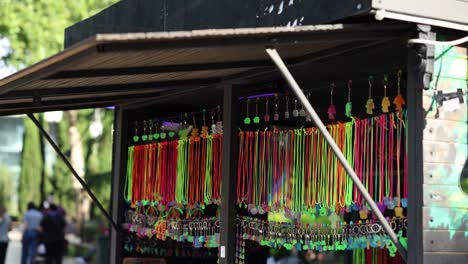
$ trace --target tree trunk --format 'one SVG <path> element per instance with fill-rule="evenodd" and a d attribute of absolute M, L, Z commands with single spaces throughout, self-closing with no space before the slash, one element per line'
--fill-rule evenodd
<path fill-rule="evenodd" d="M 84 180 L 85 170 L 85 163 L 83 149 L 80 132 L 78 128 L 78 110 L 73 110 L 68 112 L 70 121 L 69 133 L 70 137 L 70 160 L 73 167 L 81 178 Z M 88 195 L 83 189 L 79 181 L 74 178 L 73 183 L 73 188 L 75 191 L 76 196 L 75 196 L 77 208 L 77 217 L 79 222 L 79 226 L 82 227 L 83 223 L 87 220 L 89 220 L 89 214 L 90 206 L 91 202 Z"/>

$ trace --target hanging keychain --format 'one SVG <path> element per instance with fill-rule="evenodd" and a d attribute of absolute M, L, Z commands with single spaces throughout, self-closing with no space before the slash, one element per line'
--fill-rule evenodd
<path fill-rule="evenodd" d="M 195 113 L 193 111 L 192 116 L 193 122 L 193 126 L 191 134 L 192 137 L 198 137 L 199 135 L 199 130 L 196 125 Z"/>
<path fill-rule="evenodd" d="M 203 121 L 202 132 L 201 132 L 203 137 L 206 137 L 208 134 L 208 127 L 206 125 L 206 109 L 203 109 L 202 112 L 202 119 Z"/>
<path fill-rule="evenodd" d="M 165 127 L 163 124 L 161 127 L 162 132 L 160 133 L 160 137 L 161 139 L 165 139 L 166 138 Z"/>
<path fill-rule="evenodd" d="M 147 141 L 148 140 L 147 129 L 147 121 L 145 120 L 143 120 L 143 132 L 142 139 L 143 141 Z"/>
<path fill-rule="evenodd" d="M 269 122 L 270 121 L 269 108 L 269 99 L 266 99 L 265 111 L 264 120 L 265 122 Z"/>
<path fill-rule="evenodd" d="M 157 140 L 160 138 L 160 134 L 158 130 L 159 125 L 157 119 L 154 123 L 154 128 L 155 134 L 154 132 L 153 137 L 156 141 Z"/>
<path fill-rule="evenodd" d="M 212 135 L 217 133 L 217 129 L 216 124 L 214 120 L 214 118 L 216 114 L 214 110 L 212 110 L 211 115 L 212 122 L 211 127 L 211 133 Z"/>
<path fill-rule="evenodd" d="M 279 96 L 275 95 L 275 101 L 274 99 L 275 104 L 275 108 L 274 121 L 278 121 L 279 120 L 278 107 L 278 97 Z"/>
<path fill-rule="evenodd" d="M 352 115 L 352 107 L 351 96 L 351 92 L 352 80 L 349 80 L 347 85 L 348 87 L 348 100 L 345 106 L 345 115 L 350 118 Z"/>
<path fill-rule="evenodd" d="M 399 111 L 403 110 L 403 105 L 405 105 L 405 100 L 401 94 L 401 86 L 400 86 L 402 71 L 400 70 L 398 70 L 397 75 L 397 96 L 394 98 L 393 103 L 394 105 L 395 103 L 395 108 L 398 112 Z"/>
<path fill-rule="evenodd" d="M 301 117 L 305 117 L 306 115 L 306 113 L 304 109 L 304 107 L 301 103 L 301 108 L 299 112 L 299 116 Z M 296 101 L 297 103 L 297 100 Z"/>
<path fill-rule="evenodd" d="M 292 112 L 293 117 L 298 117 L 299 115 L 299 111 L 297 109 L 297 99 L 295 99 L 294 102 L 294 107 L 293 114 Z"/>
<path fill-rule="evenodd" d="M 289 97 L 286 93 L 286 97 L 285 100 L 286 98 L 285 107 L 285 114 L 284 112 L 285 119 L 289 119 L 290 115 L 289 110 Z"/>
<path fill-rule="evenodd" d="M 133 140 L 135 143 L 139 141 L 138 130 L 138 123 L 139 122 L 135 121 L 135 134 L 133 138 Z"/>
<path fill-rule="evenodd" d="M 216 123 L 216 129 L 218 134 L 223 134 L 223 123 L 221 117 L 221 108 L 218 104 L 217 109 L 217 111 L 218 119 Z"/>
<path fill-rule="evenodd" d="M 382 108 L 382 112 L 384 113 L 388 113 L 389 111 L 390 101 L 387 95 L 388 76 L 389 75 L 384 75 L 383 85 L 384 89 L 384 96 L 382 100 L 381 106 Z"/>
<path fill-rule="evenodd" d="M 248 125 L 251 124 L 251 120 L 249 116 L 249 107 L 250 99 L 247 98 L 246 101 L 246 116 L 244 120 L 244 124 Z"/>
<path fill-rule="evenodd" d="M 153 130 L 153 121 L 151 120 L 149 120 L 149 126 L 148 124 L 149 129 L 148 140 L 151 141 L 153 140 L 153 132 L 152 134 Z"/>
<path fill-rule="evenodd" d="M 375 109 L 375 106 L 374 101 L 372 97 L 372 88 L 373 76 L 369 76 L 368 80 L 369 88 L 369 95 L 368 99 L 366 103 L 366 113 L 370 115 L 374 114 L 373 113 L 373 109 Z"/>
<path fill-rule="evenodd" d="M 336 109 L 333 102 L 333 96 L 335 87 L 335 83 L 331 83 L 330 86 L 330 105 L 329 105 L 327 113 L 328 113 L 329 120 L 334 120 L 335 118 L 336 113 Z"/>
<path fill-rule="evenodd" d="M 258 124 L 260 123 L 260 118 L 258 114 L 258 106 L 259 98 L 257 98 L 255 104 L 255 117 L 253 119 L 253 123 Z"/>

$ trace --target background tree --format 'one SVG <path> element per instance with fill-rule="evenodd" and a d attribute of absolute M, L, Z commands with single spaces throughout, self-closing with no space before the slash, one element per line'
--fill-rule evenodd
<path fill-rule="evenodd" d="M 49 0 L 1 0 L 0 5 L 0 39 L 7 39 L 9 44 L 7 54 L 1 57 L 5 65 L 19 69 L 30 65 L 56 53 L 63 49 L 64 29 L 96 13 L 119 0 L 65 0 L 61 1 Z M 52 175 L 46 175 L 44 168 L 44 145 L 39 138 L 39 132 L 30 121 L 25 119 L 25 129 L 22 168 L 19 185 L 19 198 L 20 208 L 24 208 L 24 201 L 31 199 L 37 202 L 41 202 L 45 192 L 53 192 L 62 206 L 73 207 L 76 193 L 72 187 L 72 177 L 61 161 L 57 159 Z M 62 123 L 58 124 L 57 139 L 58 143 L 70 158 L 70 153 L 78 153 L 72 147 L 82 145 L 70 142 L 71 136 L 69 132 L 70 122 L 69 114 L 65 114 Z M 88 152 L 84 151 L 79 155 L 83 156 Z M 79 123 L 88 123 L 79 119 Z M 78 133 L 79 141 L 83 140 Z M 87 168 L 86 164 L 82 167 Z"/>
<path fill-rule="evenodd" d="M 12 180 L 12 174 L 8 167 L 4 164 L 0 164 L 0 204 L 5 205 L 3 206 L 9 207 L 9 204 L 11 200 L 10 198 L 13 192 L 12 188 L 10 187 L 13 185 Z"/>
<path fill-rule="evenodd" d="M 18 208 L 20 212 L 24 212 L 28 201 L 32 201 L 37 204 L 41 202 L 41 192 L 40 188 L 41 182 L 41 177 L 44 164 L 41 148 L 39 131 L 31 120 L 24 118 L 24 125 L 23 148 L 21 158 L 21 170 L 18 188 L 19 196 L 18 202 L 19 202 Z"/>
<path fill-rule="evenodd" d="M 10 50 L 6 55 L 2 57 L 6 65 L 21 68 L 27 66 L 56 53 L 63 49 L 64 33 L 65 28 L 90 16 L 118 1 L 116 0 L 63 0 L 59 1 L 53 0 L 2 0 L 0 3 L 0 37 L 8 39 L 10 46 Z"/>

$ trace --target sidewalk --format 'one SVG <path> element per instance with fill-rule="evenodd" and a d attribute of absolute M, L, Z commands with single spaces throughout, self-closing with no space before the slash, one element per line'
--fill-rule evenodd
<path fill-rule="evenodd" d="M 22 247 L 21 242 L 21 231 L 18 229 L 13 229 L 13 230 L 9 232 L 9 236 L 10 240 L 8 247 L 6 259 L 5 263 L 12 264 L 19 264 L 21 260 L 21 251 Z M 64 257 L 62 264 L 75 264 L 74 258 L 68 257 Z"/>

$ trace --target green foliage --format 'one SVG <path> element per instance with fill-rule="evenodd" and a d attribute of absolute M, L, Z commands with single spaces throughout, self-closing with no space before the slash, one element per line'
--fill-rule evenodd
<path fill-rule="evenodd" d="M 0 3 L 0 37 L 4 37 L 8 39 L 12 48 L 7 55 L 2 58 L 5 64 L 19 68 L 29 65 L 58 52 L 63 49 L 64 33 L 64 29 L 96 13 L 106 7 L 118 1 L 116 0 L 64 0 L 60 1 L 52 0 L 2 0 Z"/>
<path fill-rule="evenodd" d="M 20 212 L 24 212 L 26 206 L 29 201 L 32 201 L 36 203 L 40 203 L 41 196 L 40 191 L 41 175 L 43 168 L 43 160 L 40 141 L 40 133 L 32 121 L 28 118 L 24 118 L 24 134 L 23 147 L 21 157 L 21 170 L 18 190 L 19 192 L 19 200 L 18 198 Z"/>
<path fill-rule="evenodd" d="M 96 139 L 91 138 L 89 130 L 90 125 L 94 118 L 94 109 L 83 109 L 78 112 L 78 128 L 80 133 L 85 161 L 85 181 L 98 199 L 106 209 L 110 209 L 110 196 L 112 161 L 112 137 L 113 111 L 104 109 L 100 109 L 102 118 L 103 128 L 102 136 Z M 69 215 L 74 215 L 76 211 L 75 197 L 75 193 L 73 189 L 73 176 L 63 162 L 58 157 L 54 166 L 54 173 L 49 177 L 52 187 L 52 191 L 60 204 L 66 209 Z M 66 156 L 70 159 L 70 139 L 68 130 L 70 125 L 69 115 L 63 114 L 63 120 L 58 124 L 57 143 Z M 91 214 L 98 217 L 101 213 L 92 207 L 95 212 Z"/>
<path fill-rule="evenodd" d="M 11 201 L 11 196 L 13 193 L 13 188 L 12 174 L 10 170 L 7 165 L 1 164 L 0 165 L 0 205 L 6 206 L 7 208 Z"/>
<path fill-rule="evenodd" d="M 86 172 L 85 179 L 88 184 L 98 199 L 108 211 L 110 207 L 111 173 L 112 169 L 112 146 L 113 142 L 112 127 L 114 116 L 114 112 L 110 110 L 100 109 L 102 118 L 103 130 L 102 135 L 96 139 L 91 139 L 89 132 L 89 126 L 86 127 L 85 133 L 82 133 L 86 138 L 84 150 L 86 154 L 85 160 L 86 168 Z M 94 210 L 93 215 L 100 215 L 100 211 Z M 89 115 L 87 120 L 93 120 Z"/>
<path fill-rule="evenodd" d="M 465 178 L 462 178 L 460 182 L 462 190 L 468 195 L 468 177 L 463 177 Z"/>
<path fill-rule="evenodd" d="M 57 156 L 53 169 L 53 173 L 49 177 L 49 182 L 53 189 L 48 192 L 52 192 L 60 205 L 66 209 L 68 215 L 69 214 L 73 215 L 73 212 L 76 212 L 75 203 L 75 193 L 73 189 L 73 176 L 63 161 Z M 66 155 L 69 160 L 70 156 L 70 145 L 68 127 L 69 129 L 69 122 L 68 115 L 64 114 L 62 121 L 57 124 L 57 135 L 56 142 L 60 148 L 62 152 Z"/>

